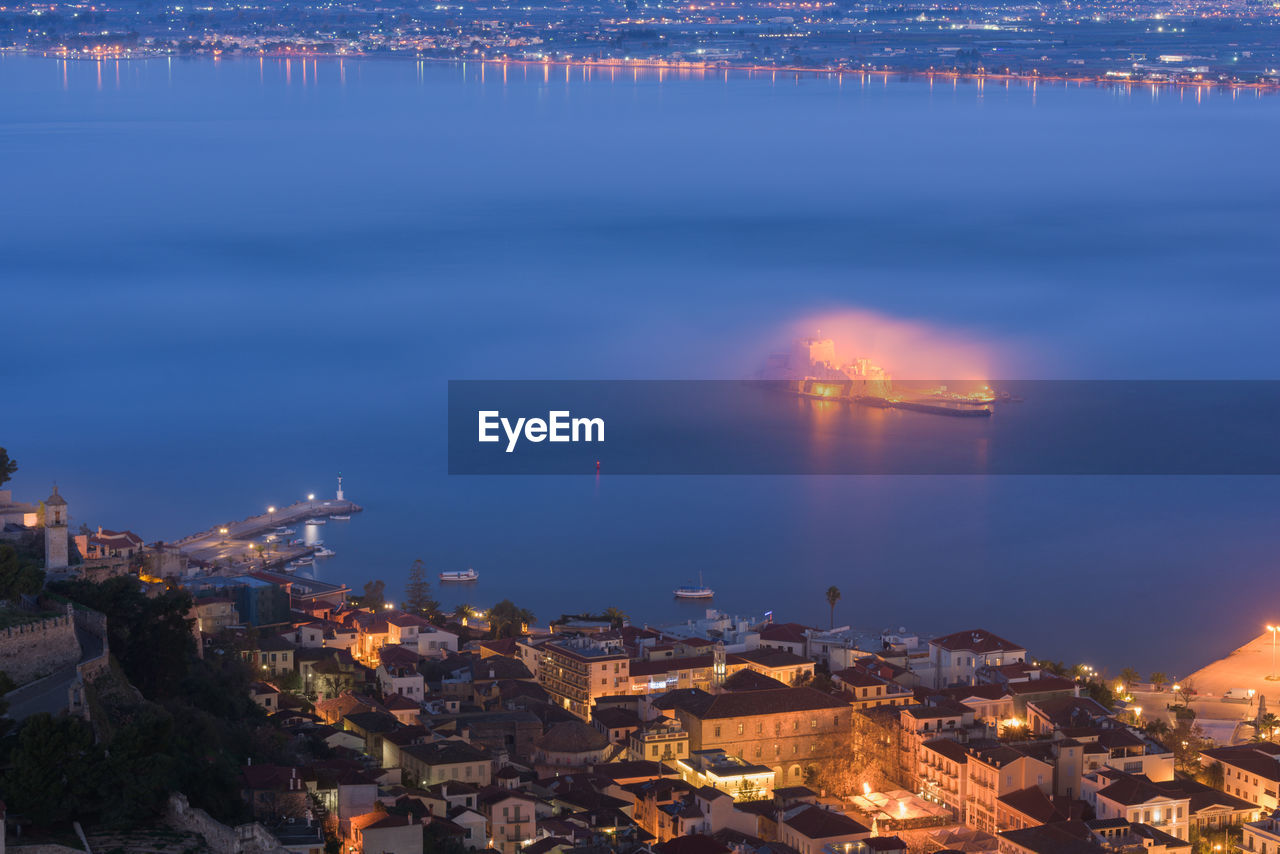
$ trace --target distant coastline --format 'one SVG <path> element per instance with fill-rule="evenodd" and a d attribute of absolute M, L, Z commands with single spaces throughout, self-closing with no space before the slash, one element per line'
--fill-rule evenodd
<path fill-rule="evenodd" d="M 304 60 L 414 61 L 456 65 L 478 64 L 482 66 L 623 71 L 670 73 L 686 77 L 703 77 L 733 74 L 791 76 L 797 80 L 802 76 L 889 80 L 895 77 L 905 81 L 985 83 L 989 81 L 1007 86 L 1012 83 L 1034 88 L 1038 84 L 1153 91 L 1164 89 L 1201 92 L 1208 91 L 1252 91 L 1265 95 L 1280 91 L 1280 81 L 1238 81 L 1215 79 L 1152 79 L 1130 75 L 1031 73 L 988 70 L 970 71 L 882 67 L 811 66 L 738 64 L 729 62 L 699 63 L 653 59 L 563 59 L 469 58 L 354 52 L 335 53 L 319 51 L 269 51 L 228 53 L 209 51 L 182 54 L 169 50 L 54 50 L 20 46 L 0 49 L 0 54 L 7 52 L 58 60 L 91 62 L 172 58 Z"/>

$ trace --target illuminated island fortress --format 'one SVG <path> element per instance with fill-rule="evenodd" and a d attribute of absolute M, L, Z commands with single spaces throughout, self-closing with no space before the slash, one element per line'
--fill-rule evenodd
<path fill-rule="evenodd" d="M 918 388 L 895 387 L 891 376 L 884 368 L 867 358 L 858 357 L 842 365 L 837 357 L 834 341 L 819 334 L 815 337 L 795 339 L 789 354 L 772 354 L 760 375 L 763 379 L 788 381 L 790 391 L 805 397 L 834 400 L 881 408 L 890 408 L 957 416 L 991 416 L 994 401 L 1013 399 L 1006 395 L 998 395 L 984 382 L 971 392 L 957 392 L 941 384 Z"/>

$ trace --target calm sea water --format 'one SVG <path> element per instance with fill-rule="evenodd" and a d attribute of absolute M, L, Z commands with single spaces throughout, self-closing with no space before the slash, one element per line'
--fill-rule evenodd
<path fill-rule="evenodd" d="M 0 344 L 0 439 L 23 467 L 11 486 L 24 498 L 42 498 L 56 478 L 78 522 L 166 538 L 331 488 L 338 470 L 367 513 L 323 531 L 337 554 L 319 572 L 357 587 L 378 576 L 398 591 L 415 557 L 437 570 L 476 567 L 482 583 L 441 597 L 484 605 L 509 596 L 547 620 L 565 611 L 620 606 L 638 621 L 663 622 L 700 612 L 671 601 L 671 588 L 702 573 L 723 610 L 826 624 L 826 586 L 844 590 L 836 621 L 937 633 L 979 626 L 1016 638 L 1038 655 L 1185 674 L 1279 619 L 1275 526 L 1280 487 L 1275 478 L 1067 477 L 448 477 L 444 385 L 449 378 L 734 378 L 751 374 L 766 353 L 817 327 L 902 374 L 1066 378 L 1276 378 L 1280 200 L 1280 98 L 1241 94 L 781 76 L 694 77 L 388 62 L 160 61 L 94 64 L 0 55 Z"/>

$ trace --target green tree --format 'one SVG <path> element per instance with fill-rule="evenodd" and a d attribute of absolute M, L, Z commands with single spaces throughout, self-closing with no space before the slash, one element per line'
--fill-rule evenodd
<path fill-rule="evenodd" d="M 385 582 L 380 579 L 366 582 L 363 587 L 363 595 L 352 598 L 352 604 L 358 607 L 364 607 L 377 611 L 383 609 L 385 602 Z"/>
<path fill-rule="evenodd" d="M 106 824 L 130 827 L 163 813 L 170 789 L 178 788 L 178 761 L 170 745 L 174 731 L 173 716 L 155 704 L 144 704 L 135 710 L 123 725 L 115 729 L 105 752 L 105 761 L 99 773 L 104 777 L 106 785 L 101 792 L 101 818 Z"/>
<path fill-rule="evenodd" d="M 1205 734 L 1202 727 L 1193 719 L 1179 717 L 1176 721 L 1175 726 L 1167 741 L 1174 754 L 1175 770 L 1191 776 L 1197 775 L 1201 769 L 1201 752 L 1213 744 Z"/>
<path fill-rule="evenodd" d="M 180 690 L 180 682 L 188 672 L 195 654 L 192 620 L 188 618 L 192 603 L 191 596 L 182 590 L 169 589 L 157 596 L 149 596 L 141 590 L 134 576 L 121 576 L 98 583 L 82 580 L 60 582 L 50 585 L 51 589 L 107 616 L 108 644 L 112 654 L 119 662 L 130 682 L 149 698 L 168 697 Z"/>
<path fill-rule="evenodd" d="M 1145 733 L 1158 740 L 1163 740 L 1172 734 L 1172 728 L 1168 722 L 1160 718 L 1152 718 L 1143 724 L 1142 728 Z"/>
<path fill-rule="evenodd" d="M 23 594 L 34 595 L 43 588 L 45 574 L 39 563 L 26 554 L 19 552 L 12 544 L 0 544 L 0 599 L 16 600 Z"/>
<path fill-rule="evenodd" d="M 491 608 L 488 614 L 491 632 L 496 637 L 518 637 L 524 633 L 528 624 L 532 622 L 535 618 L 531 611 L 517 606 L 509 600 L 503 600 Z"/>
<path fill-rule="evenodd" d="M 80 718 L 68 716 L 53 717 L 45 712 L 28 718 L 21 727 L 2 782 L 9 811 L 25 816 L 37 825 L 48 826 L 94 815 L 98 804 L 98 784 L 102 767 L 100 750 L 94 746 L 93 730 Z"/>
<path fill-rule="evenodd" d="M 0 671 L 0 744 L 7 737 L 13 725 L 12 721 L 6 717 L 9 705 L 3 696 L 18 687 L 5 671 Z M 0 749 L 0 757 L 3 757 L 3 749 Z"/>
<path fill-rule="evenodd" d="M 1158 671 L 1150 673 L 1149 680 L 1158 692 L 1169 681 L 1167 676 L 1164 672 Z"/>
<path fill-rule="evenodd" d="M 12 478 L 12 476 L 18 469 L 16 462 L 12 460 L 7 451 L 4 447 L 0 447 L 0 486 L 2 486 Z"/>
<path fill-rule="evenodd" d="M 1225 786 L 1225 771 L 1221 762 L 1214 761 L 1202 770 L 1201 779 L 1204 784 L 1218 789 L 1223 790 Z"/>
<path fill-rule="evenodd" d="M 439 612 L 439 602 L 431 597 L 431 589 L 426 574 L 426 566 L 423 560 L 417 559 L 413 563 L 409 571 L 408 582 L 406 588 L 406 612 L 433 617 Z"/>
<path fill-rule="evenodd" d="M 842 594 L 838 587 L 832 585 L 825 591 L 825 597 L 830 609 L 830 627 L 834 629 L 834 609 Z"/>
<path fill-rule="evenodd" d="M 1120 682 L 1124 685 L 1126 692 L 1131 691 L 1133 685 L 1140 681 L 1140 674 L 1134 669 L 1130 667 L 1125 667 L 1120 674 Z"/>
<path fill-rule="evenodd" d="M 451 612 L 454 619 L 461 624 L 464 619 L 469 619 L 475 609 L 473 605 L 466 603 L 458 603 Z"/>
<path fill-rule="evenodd" d="M 616 607 L 607 607 L 602 616 L 611 622 L 611 626 L 615 629 L 621 628 L 629 619 L 628 615 Z"/>

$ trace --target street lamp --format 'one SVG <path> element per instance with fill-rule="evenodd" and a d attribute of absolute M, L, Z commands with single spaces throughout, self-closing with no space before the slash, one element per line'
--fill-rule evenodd
<path fill-rule="evenodd" d="M 315 499 L 315 494 L 313 493 L 309 493 L 307 497 L 308 501 L 314 501 Z"/>
<path fill-rule="evenodd" d="M 1280 633 L 1280 625 L 1269 625 L 1265 626 L 1271 634 L 1272 640 L 1272 660 L 1271 673 L 1266 678 L 1271 681 L 1277 681 L 1278 678 L 1276 672 L 1276 650 L 1277 634 Z"/>

